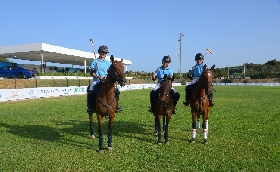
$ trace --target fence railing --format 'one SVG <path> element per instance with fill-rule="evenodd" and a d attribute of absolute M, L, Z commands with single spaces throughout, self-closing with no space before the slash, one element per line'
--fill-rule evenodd
<path fill-rule="evenodd" d="M 51 77 L 51 79 L 39 79 L 35 78 L 29 79 L 0 79 L 0 89 L 14 89 L 29 88 L 48 87 L 60 87 L 79 86 L 89 86 L 92 81 L 92 79 L 78 79 L 80 78 L 74 79 L 69 79 L 66 77 L 63 78 L 65 79 L 56 79 L 55 77 Z"/>

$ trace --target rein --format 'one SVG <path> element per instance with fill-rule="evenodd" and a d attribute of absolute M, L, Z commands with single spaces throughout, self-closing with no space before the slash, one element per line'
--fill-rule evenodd
<path fill-rule="evenodd" d="M 108 74 L 105 80 L 102 84 L 105 84 L 106 86 L 107 103 L 103 103 L 100 99 L 100 97 L 97 97 L 98 100 L 100 104 L 102 104 L 103 107 L 106 107 L 107 111 L 107 115 L 108 114 L 108 110 L 109 108 L 113 103 L 115 99 L 115 96 L 113 97 L 111 101 L 109 101 L 109 95 L 108 93 L 110 89 L 113 89 L 109 87 L 111 86 L 114 87 L 116 82 L 120 81 L 119 80 L 119 79 L 115 71 L 116 68 L 114 68 L 114 64 L 112 63 L 109 69 Z"/>
<path fill-rule="evenodd" d="M 172 98 L 171 95 L 170 91 L 171 91 L 172 86 L 171 86 L 169 90 L 168 88 L 168 93 L 166 93 L 166 89 L 162 89 L 165 91 L 161 92 L 163 91 L 159 91 L 159 103 L 161 101 L 160 96 L 165 95 L 164 103 L 165 104 L 161 103 L 161 106 L 162 104 L 165 109 L 166 107 L 169 103 L 170 102 L 170 98 Z M 164 86 L 162 85 L 161 83 L 160 88 Z M 171 84 L 173 83 L 171 81 L 167 81 L 167 82 L 171 82 Z M 167 98 L 168 100 L 166 103 Z"/>
<path fill-rule="evenodd" d="M 201 101 L 207 97 L 207 95 L 208 95 L 213 91 L 212 82 L 210 82 L 209 83 L 208 78 L 207 78 L 203 75 L 206 71 L 208 75 L 210 72 L 212 76 L 212 72 L 208 70 L 206 70 L 208 71 L 204 70 L 201 76 L 198 81 L 198 85 L 196 85 L 205 90 L 204 94 L 201 98 L 197 99 L 199 100 L 200 109 L 200 113 L 202 113 L 203 101 Z M 208 84 L 212 85 L 211 86 L 210 90 L 209 88 L 208 90 Z"/>
<path fill-rule="evenodd" d="M 213 90 L 212 86 L 212 82 L 210 82 L 206 79 L 208 78 L 203 77 L 205 76 L 203 74 L 199 80 L 198 79 L 198 84 L 201 88 L 205 90 L 206 95 L 210 94 L 209 93 L 208 84 L 210 84 L 211 85 L 210 92 Z M 207 71 L 203 71 L 204 74 L 204 72 L 211 73 L 212 76 L 212 72 L 208 70 Z M 204 81 L 205 79 L 206 81 L 207 82 Z"/>

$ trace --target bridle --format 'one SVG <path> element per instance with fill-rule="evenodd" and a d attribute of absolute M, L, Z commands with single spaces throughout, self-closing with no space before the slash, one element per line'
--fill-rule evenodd
<path fill-rule="evenodd" d="M 212 71 L 208 69 L 203 70 L 203 73 L 202 73 L 200 78 L 198 84 L 201 88 L 205 90 L 205 94 L 208 95 L 212 94 L 213 92 L 213 86 L 212 82 L 209 82 L 209 76 L 213 76 Z M 208 77 L 205 76 L 205 73 L 207 73 Z M 209 87 L 210 84 L 210 89 Z"/>
<path fill-rule="evenodd" d="M 116 70 L 118 69 L 115 67 L 115 63 L 112 63 L 110 67 L 108 72 L 112 72 L 111 73 L 113 77 L 112 76 L 112 81 L 113 83 L 117 82 L 122 86 L 126 85 L 125 84 L 125 81 L 122 76 L 121 74 L 123 73 L 118 73 Z"/>
<path fill-rule="evenodd" d="M 172 87 L 172 81 L 168 79 L 161 81 L 164 82 L 168 82 L 168 85 L 163 86 L 162 82 L 160 85 L 159 94 L 159 103 L 160 101 L 162 105 L 167 106 L 168 102 L 169 104 L 170 96 L 170 91 Z M 161 98 L 164 96 L 164 99 Z"/>

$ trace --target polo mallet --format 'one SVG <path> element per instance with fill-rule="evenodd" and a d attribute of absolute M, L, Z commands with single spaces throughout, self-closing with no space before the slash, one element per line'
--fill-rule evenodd
<path fill-rule="evenodd" d="M 90 42 L 92 46 L 92 51 L 94 54 L 96 60 L 96 54 L 94 50 L 93 41 L 90 37 Z"/>
<path fill-rule="evenodd" d="M 96 60 L 96 54 L 94 50 L 93 41 L 90 37 L 90 42 L 92 46 L 92 52 L 94 53 L 94 57 Z M 100 76 L 102 76 L 100 74 L 99 67 L 96 61 L 97 71 L 98 71 Z"/>
<path fill-rule="evenodd" d="M 208 53 L 213 54 L 213 52 L 208 48 L 206 48 L 207 51 L 205 55 L 204 55 L 205 57 Z"/>

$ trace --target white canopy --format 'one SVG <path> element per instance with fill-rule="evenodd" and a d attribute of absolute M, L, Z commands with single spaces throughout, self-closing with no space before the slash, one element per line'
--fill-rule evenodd
<path fill-rule="evenodd" d="M 94 52 L 88 52 L 56 46 L 44 43 L 34 43 L 32 44 L 28 44 L 9 46 L 0 46 L 0 56 L 8 58 L 18 59 L 32 61 L 41 61 L 41 64 L 44 64 L 44 62 L 48 62 L 64 64 L 70 64 L 75 65 L 86 66 L 90 65 L 90 64 L 95 57 L 93 53 Z M 129 60 L 127 60 L 123 59 L 123 64 L 125 65 L 129 65 L 133 63 Z M 122 59 L 114 57 L 116 58 L 114 59 L 119 61 Z M 109 55 L 108 57 L 107 55 L 106 59 L 110 59 Z M 98 54 L 95 55 L 98 57 Z"/>

